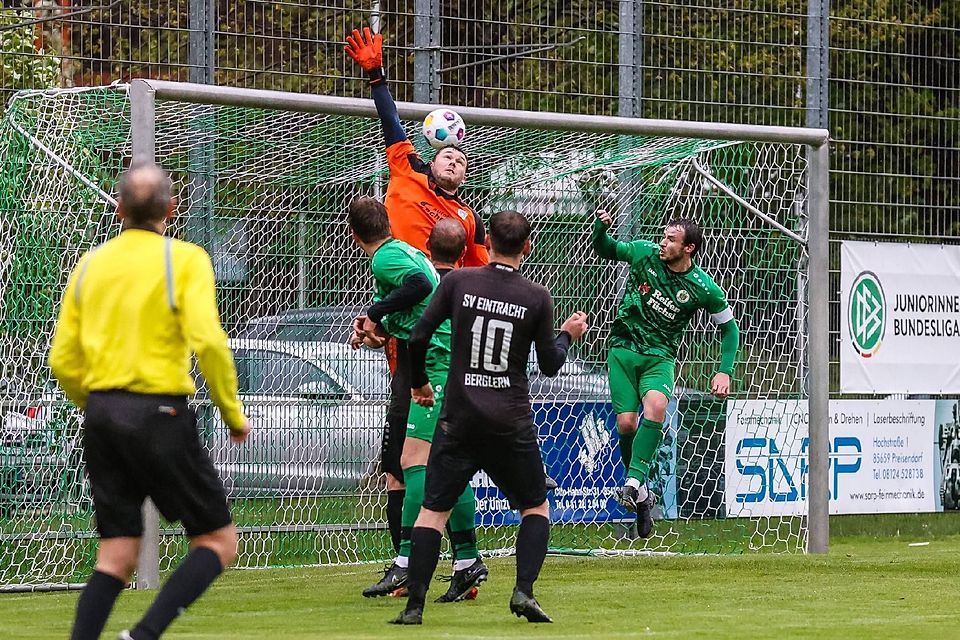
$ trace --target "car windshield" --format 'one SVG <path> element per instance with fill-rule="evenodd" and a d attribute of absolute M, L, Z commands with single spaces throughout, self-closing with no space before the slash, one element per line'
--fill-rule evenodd
<path fill-rule="evenodd" d="M 240 393 L 268 395 L 308 395 L 317 397 L 344 398 L 347 394 L 346 390 L 335 382 L 332 377 L 315 364 L 295 355 L 260 349 L 236 349 L 235 354 Z"/>
<path fill-rule="evenodd" d="M 390 394 L 390 373 L 383 352 L 364 348 L 354 351 L 345 346 L 332 350 L 326 360 L 332 373 L 352 386 L 368 400 L 385 400 Z"/>

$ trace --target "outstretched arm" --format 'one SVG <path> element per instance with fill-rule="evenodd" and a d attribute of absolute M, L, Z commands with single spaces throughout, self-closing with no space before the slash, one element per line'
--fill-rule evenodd
<path fill-rule="evenodd" d="M 364 27 L 363 34 L 354 28 L 352 35 L 347 36 L 345 50 L 365 71 L 369 79 L 375 104 L 380 117 L 386 146 L 388 147 L 407 138 L 399 119 L 395 103 L 387 85 L 382 66 L 382 35 L 378 33 L 373 35 L 368 27 Z"/>
<path fill-rule="evenodd" d="M 544 290 L 540 319 L 534 338 L 534 343 L 540 372 L 549 377 L 555 376 L 566 361 L 567 353 L 571 342 L 578 340 L 588 328 L 586 314 L 578 311 L 573 314 L 562 324 L 560 332 L 554 337 L 553 333 L 554 311 L 552 298 L 549 293 Z"/>
<path fill-rule="evenodd" d="M 49 355 L 49 363 L 53 374 L 60 384 L 68 398 L 81 410 L 85 409 L 88 392 L 84 389 L 83 384 L 87 368 L 80 340 L 80 323 L 77 286 L 82 267 L 78 266 L 70 276 L 68 285 L 63 295 Z M 82 260 L 90 260 L 89 252 Z"/>

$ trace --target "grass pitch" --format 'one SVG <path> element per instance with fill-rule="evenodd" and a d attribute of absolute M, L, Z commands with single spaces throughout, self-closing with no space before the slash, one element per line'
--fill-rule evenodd
<path fill-rule="evenodd" d="M 230 571 L 167 631 L 165 638 L 191 640 L 221 638 L 244 639 L 421 638 L 595 638 L 730 639 L 845 638 L 954 638 L 960 623 L 960 536 L 948 534 L 957 519 L 939 521 L 936 532 L 924 525 L 898 527 L 887 534 L 870 525 L 872 538 L 848 528 L 849 535 L 833 538 L 828 556 L 772 555 L 607 558 L 549 557 L 536 588 L 539 601 L 556 622 L 551 625 L 534 625 L 510 615 L 507 604 L 513 585 L 514 559 L 488 559 L 492 578 L 482 586 L 477 601 L 449 604 L 428 604 L 423 627 L 399 628 L 385 624 L 401 610 L 405 601 L 396 598 L 362 599 L 358 592 L 377 579 L 377 565 L 278 570 Z M 78 593 L 0 594 L 0 638 L 37 639 L 67 638 Z M 131 626 L 148 605 L 155 592 L 126 591 L 121 595 L 103 637 L 113 640 L 120 629 Z M 447 585 L 435 582 L 428 596 L 437 597 Z"/>

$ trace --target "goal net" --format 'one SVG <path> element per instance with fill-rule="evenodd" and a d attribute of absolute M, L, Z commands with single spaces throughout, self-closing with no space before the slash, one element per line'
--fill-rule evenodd
<path fill-rule="evenodd" d="M 626 265 L 598 259 L 591 248 L 590 229 L 598 206 L 613 211 L 617 238 L 658 240 L 667 219 L 692 216 L 704 228 L 706 241 L 699 262 L 725 290 L 741 328 L 741 350 L 734 378 L 734 399 L 794 400 L 803 396 L 805 349 L 805 149 L 802 145 L 629 135 L 548 128 L 532 120 L 525 129 L 473 124 L 467 118 L 469 169 L 463 196 L 485 217 L 502 208 L 518 209 L 534 224 L 534 249 L 523 272 L 553 292 L 559 318 L 579 309 L 589 314 L 591 329 L 554 380 L 530 372 L 535 415 L 547 471 L 560 485 L 549 497 L 554 521 L 551 549 L 580 553 L 730 553 L 803 550 L 806 536 L 804 511 L 772 516 L 750 509 L 758 479 L 724 465 L 729 404 L 709 396 L 710 381 L 719 361 L 719 334 L 704 314 L 691 325 L 682 344 L 677 382 L 651 484 L 659 499 L 653 536 L 637 539 L 633 518 L 612 499 L 624 476 L 605 371 L 606 338 L 626 282 Z M 201 379 L 196 400 L 204 440 L 224 480 L 241 535 L 240 568 L 378 561 L 393 555 L 386 526 L 384 479 L 375 470 L 389 384 L 382 354 L 344 347 L 352 314 L 369 303 L 373 291 L 368 261 L 352 241 L 345 222 L 345 204 L 358 193 L 382 197 L 388 179 L 379 122 L 368 117 L 156 100 L 155 157 L 174 177 L 179 207 L 170 234 L 202 245 L 214 260 L 222 318 L 235 351 L 243 396 L 255 431 L 246 447 L 231 448 Z M 56 313 L 68 273 L 83 253 L 119 233 L 112 200 L 118 177 L 132 156 L 131 105 L 127 86 L 21 93 L 10 102 L 0 125 L 0 419 L 0 589 L 80 583 L 92 570 L 96 537 L 89 489 L 83 478 L 81 417 L 54 384 L 46 361 Z M 486 553 L 510 552 L 518 516 L 482 475 L 476 478 L 479 542 Z M 161 571 L 170 570 L 186 551 L 178 527 L 161 521 Z M 764 434 L 783 461 L 805 457 L 789 437 L 779 443 L 775 425 Z M 404 126 L 425 159 L 433 158 L 414 121 Z M 770 457 L 769 491 L 784 489 Z M 789 481 L 803 489 L 803 473 L 795 472 Z"/>

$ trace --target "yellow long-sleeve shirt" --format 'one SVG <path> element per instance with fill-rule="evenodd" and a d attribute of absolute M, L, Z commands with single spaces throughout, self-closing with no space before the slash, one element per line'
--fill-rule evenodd
<path fill-rule="evenodd" d="M 230 430 L 241 429 L 244 422 L 243 408 L 237 396 L 237 373 L 217 309 L 213 270 L 209 255 L 200 247 L 141 229 L 129 229 L 83 256 L 71 274 L 62 301 L 49 358 L 51 369 L 69 398 L 82 410 L 91 391 L 120 389 L 143 394 L 192 395 L 196 390 L 190 374 L 190 353 L 196 353 L 199 367 L 207 381 L 212 399 Z"/>

